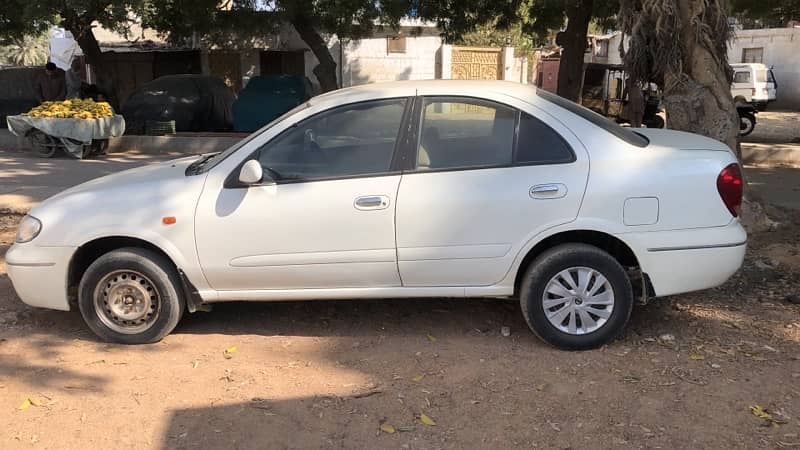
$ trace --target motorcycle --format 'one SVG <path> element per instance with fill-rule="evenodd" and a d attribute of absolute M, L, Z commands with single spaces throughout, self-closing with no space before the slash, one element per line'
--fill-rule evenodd
<path fill-rule="evenodd" d="M 756 119 L 757 109 L 753 106 L 749 104 L 737 104 L 736 107 L 740 122 L 739 136 L 746 136 L 753 132 L 756 123 Z"/>

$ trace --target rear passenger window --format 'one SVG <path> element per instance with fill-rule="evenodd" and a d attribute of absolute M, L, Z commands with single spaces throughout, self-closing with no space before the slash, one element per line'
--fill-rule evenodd
<path fill-rule="evenodd" d="M 491 102 L 469 98 L 426 98 L 424 106 L 417 157 L 417 169 L 424 170 L 479 167 L 490 167 L 510 165 L 512 161 L 516 112 L 513 108 Z"/>
<path fill-rule="evenodd" d="M 563 138 L 554 130 L 539 120 L 523 112 L 520 121 L 516 158 L 515 162 L 521 164 L 551 164 L 566 163 L 574 161 L 575 157 L 571 148 Z"/>
<path fill-rule="evenodd" d="M 734 83 L 746 83 L 750 82 L 750 72 L 747 72 L 744 71 L 740 72 L 735 72 L 733 80 Z"/>

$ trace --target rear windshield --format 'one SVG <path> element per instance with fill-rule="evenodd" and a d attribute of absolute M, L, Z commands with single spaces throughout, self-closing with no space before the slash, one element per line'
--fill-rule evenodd
<path fill-rule="evenodd" d="M 643 136 L 619 125 L 603 116 L 564 98 L 544 90 L 538 89 L 536 94 L 540 97 L 575 114 L 630 144 L 639 147 L 645 147 L 649 144 L 649 140 Z"/>

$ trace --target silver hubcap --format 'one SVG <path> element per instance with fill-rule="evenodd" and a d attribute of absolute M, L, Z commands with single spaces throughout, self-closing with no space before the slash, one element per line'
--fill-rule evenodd
<path fill-rule="evenodd" d="M 596 331 L 605 324 L 613 311 L 614 303 L 614 295 L 612 287 L 606 278 L 596 270 L 585 267 L 574 267 L 562 271 L 557 274 L 547 283 L 542 300 L 544 312 L 549 322 L 558 329 L 563 332 L 574 335 L 582 335 Z"/>
<path fill-rule="evenodd" d="M 137 272 L 128 270 L 113 271 L 103 278 L 95 290 L 94 297 L 95 309 L 100 320 L 107 326 L 114 331 L 125 334 L 135 334 L 144 331 L 150 327 L 157 318 L 160 308 L 159 295 L 154 285 L 148 278 Z"/>

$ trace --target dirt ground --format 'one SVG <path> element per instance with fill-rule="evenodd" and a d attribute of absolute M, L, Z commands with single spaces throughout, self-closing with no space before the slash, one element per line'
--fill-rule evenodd
<path fill-rule="evenodd" d="M 212 312 L 187 315 L 175 332 L 157 345 L 127 347 L 98 342 L 76 314 L 30 309 L 17 300 L 0 259 L 0 448 L 134 448 L 138 449 L 227 448 L 362 448 L 366 449 L 511 448 L 800 448 L 800 307 L 797 303 L 800 290 L 800 213 L 769 209 L 782 225 L 773 231 L 751 236 L 745 268 L 724 286 L 704 292 L 661 299 L 636 307 L 626 334 L 614 344 L 592 352 L 562 352 L 544 345 L 527 330 L 516 302 L 495 300 L 385 300 L 221 305 Z M 0 216 L 0 256 L 10 244 L 17 216 Z M 764 408 L 772 419 L 758 418 L 750 408 Z M 500 333 L 503 326 L 511 327 L 509 338 Z"/>

